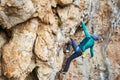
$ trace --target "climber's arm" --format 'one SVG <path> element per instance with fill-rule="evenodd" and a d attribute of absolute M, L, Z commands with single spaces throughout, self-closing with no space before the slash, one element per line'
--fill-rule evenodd
<path fill-rule="evenodd" d="M 94 46 L 90 47 L 91 58 L 92 57 L 94 56 Z"/>
<path fill-rule="evenodd" d="M 84 22 L 82 20 L 81 24 L 83 29 L 86 36 L 86 37 L 90 37 L 90 35 L 86 28 L 86 26 Z"/>

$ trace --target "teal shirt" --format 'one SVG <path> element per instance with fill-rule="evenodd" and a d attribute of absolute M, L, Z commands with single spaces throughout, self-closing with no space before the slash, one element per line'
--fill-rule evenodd
<path fill-rule="evenodd" d="M 82 49 L 83 53 L 86 49 L 90 48 L 91 57 L 95 56 L 94 55 L 94 48 L 93 50 L 94 46 L 94 39 L 92 38 L 87 30 L 84 22 L 82 22 L 82 27 L 84 31 L 86 37 L 81 41 L 83 42 L 80 42 L 79 47 Z"/>

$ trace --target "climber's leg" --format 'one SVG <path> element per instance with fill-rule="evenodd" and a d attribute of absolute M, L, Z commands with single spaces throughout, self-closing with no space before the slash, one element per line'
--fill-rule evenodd
<path fill-rule="evenodd" d="M 76 41 L 71 38 L 71 40 L 67 45 L 67 46 L 66 50 L 70 51 L 70 47 L 72 46 L 74 50 L 78 47 L 77 43 L 75 42 Z"/>
<path fill-rule="evenodd" d="M 80 56 L 82 52 L 78 53 L 75 53 L 73 54 L 67 59 L 65 68 L 64 68 L 63 72 L 67 72 L 69 68 L 71 61 L 76 58 Z"/>

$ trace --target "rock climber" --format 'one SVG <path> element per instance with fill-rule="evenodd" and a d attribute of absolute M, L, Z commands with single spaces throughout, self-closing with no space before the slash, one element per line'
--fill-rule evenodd
<path fill-rule="evenodd" d="M 85 52 L 86 49 L 90 48 L 91 57 L 95 56 L 94 55 L 94 41 L 95 41 L 99 40 L 99 36 L 98 35 L 94 33 L 91 35 L 89 33 L 86 28 L 86 26 L 84 22 L 82 20 L 81 25 L 83 29 L 85 34 L 85 38 L 80 42 L 81 43 L 77 45 L 77 44 L 74 39 L 73 40 L 72 37 L 67 45 L 66 52 L 65 50 L 66 53 L 70 52 L 70 47 L 72 46 L 74 50 L 74 53 L 68 58 L 67 59 L 65 67 L 63 71 L 63 73 L 66 73 L 68 71 L 71 61 L 76 58 L 82 55 L 83 52 L 84 54 L 83 53 L 83 57 L 85 55 L 84 51 Z"/>

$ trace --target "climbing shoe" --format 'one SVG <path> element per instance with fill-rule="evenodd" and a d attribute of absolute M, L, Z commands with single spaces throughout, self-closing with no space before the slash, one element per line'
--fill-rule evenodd
<path fill-rule="evenodd" d="M 66 73 L 67 72 L 63 72 L 61 73 L 65 75 Z"/>
<path fill-rule="evenodd" d="M 59 76 L 59 80 L 66 80 L 66 72 L 61 72 Z"/>
<path fill-rule="evenodd" d="M 67 50 L 66 49 L 65 53 L 69 53 L 71 51 Z"/>

